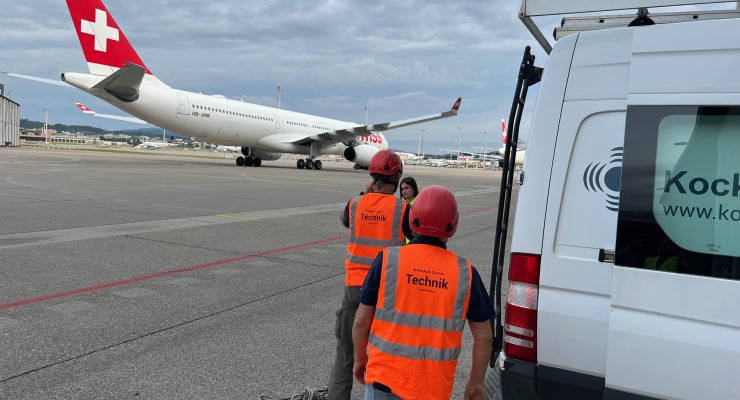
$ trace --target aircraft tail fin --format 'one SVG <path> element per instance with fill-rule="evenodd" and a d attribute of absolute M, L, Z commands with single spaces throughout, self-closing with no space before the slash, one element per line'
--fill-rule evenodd
<path fill-rule="evenodd" d="M 94 115 L 95 113 L 93 110 L 86 106 L 80 103 L 75 103 L 78 108 L 84 113 Z"/>
<path fill-rule="evenodd" d="M 91 74 L 106 76 L 123 67 L 129 62 L 143 67 L 147 75 L 152 75 L 151 71 L 147 68 L 105 6 L 101 0 L 66 0 L 72 21 L 76 31 Z"/>
<path fill-rule="evenodd" d="M 501 122 L 502 131 L 503 139 L 503 145 L 506 145 L 507 140 L 506 137 L 506 128 L 504 119 L 502 119 Z"/>

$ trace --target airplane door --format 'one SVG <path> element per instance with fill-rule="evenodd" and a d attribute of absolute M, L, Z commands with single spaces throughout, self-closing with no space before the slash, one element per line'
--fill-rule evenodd
<path fill-rule="evenodd" d="M 178 115 L 190 115 L 190 110 L 188 98 L 184 95 L 183 94 L 179 94 L 177 95 L 178 99 Z"/>
<path fill-rule="evenodd" d="M 275 129 L 278 130 L 281 128 L 281 122 L 279 116 L 276 114 L 273 115 L 273 116 L 275 123 Z"/>

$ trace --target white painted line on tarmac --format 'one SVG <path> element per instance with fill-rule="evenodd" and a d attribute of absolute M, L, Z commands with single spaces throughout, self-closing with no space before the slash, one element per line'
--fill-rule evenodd
<path fill-rule="evenodd" d="M 34 245 L 93 239 L 180 229 L 185 229 L 222 224 L 255 221 L 267 219 L 314 214 L 328 212 L 339 213 L 347 203 L 333 203 L 320 205 L 267 210 L 238 213 L 221 214 L 149 221 L 86 227 L 0 235 L 0 250 L 4 249 Z M 479 189 L 456 192 L 455 197 L 461 197 L 472 196 L 494 192 L 494 189 Z"/>
<path fill-rule="evenodd" d="M 133 234 L 137 234 L 178 229 L 184 229 L 223 224 L 292 216 L 328 212 L 340 213 L 345 203 L 335 203 L 322 205 L 258 211 L 239 213 L 202 216 L 118 224 L 88 227 L 53 230 L 14 234 L 8 234 L 0 235 L 0 249 L 52 243 L 56 243 L 80 240 L 85 240 Z"/>

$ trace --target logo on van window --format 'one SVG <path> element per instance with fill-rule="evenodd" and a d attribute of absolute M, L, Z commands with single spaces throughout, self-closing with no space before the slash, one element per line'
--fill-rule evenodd
<path fill-rule="evenodd" d="M 611 150 L 611 154 L 607 163 L 590 163 L 585 169 L 583 175 L 583 183 L 585 188 L 589 191 L 600 192 L 605 195 L 605 207 L 609 210 L 614 212 L 618 211 L 622 163 L 623 147 L 616 147 Z"/>

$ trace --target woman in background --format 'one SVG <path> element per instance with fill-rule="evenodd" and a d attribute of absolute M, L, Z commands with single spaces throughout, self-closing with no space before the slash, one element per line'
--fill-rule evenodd
<path fill-rule="evenodd" d="M 418 194 L 419 190 L 416 182 L 413 177 L 406 177 L 401 180 L 400 185 L 400 197 L 404 200 L 411 205 Z"/>
<path fill-rule="evenodd" d="M 419 190 L 416 182 L 413 177 L 406 177 L 401 180 L 400 185 L 400 195 L 401 199 L 405 200 L 409 205 L 412 205 L 414 200 L 418 194 Z M 407 245 L 410 241 L 407 237 L 406 241 Z"/>

